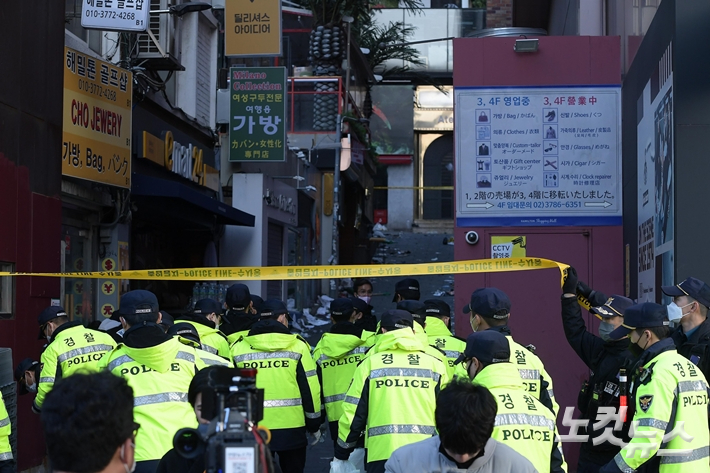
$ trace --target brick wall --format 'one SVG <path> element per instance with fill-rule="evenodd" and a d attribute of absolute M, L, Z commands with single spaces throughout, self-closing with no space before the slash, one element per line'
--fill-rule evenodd
<path fill-rule="evenodd" d="M 487 0 L 486 25 L 487 28 L 512 27 L 512 18 L 513 0 Z"/>

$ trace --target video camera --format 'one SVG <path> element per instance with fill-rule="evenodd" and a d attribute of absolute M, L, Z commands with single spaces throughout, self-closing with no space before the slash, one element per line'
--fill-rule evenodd
<path fill-rule="evenodd" d="M 267 445 L 268 430 L 257 429 L 258 422 L 263 419 L 263 389 L 256 388 L 256 369 L 238 369 L 223 367 L 211 367 L 208 379 L 208 388 L 202 391 L 202 417 L 214 419 L 207 425 L 202 425 L 197 429 L 187 428 L 179 430 L 174 436 L 173 443 L 176 452 L 185 459 L 194 459 L 204 454 L 206 473 L 272 472 L 273 468 L 272 458 Z"/>

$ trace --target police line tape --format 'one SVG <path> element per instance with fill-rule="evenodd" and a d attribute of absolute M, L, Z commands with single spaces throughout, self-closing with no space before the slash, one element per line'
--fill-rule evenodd
<path fill-rule="evenodd" d="M 404 264 L 316 266 L 224 267 L 111 271 L 50 273 L 14 272 L 0 272 L 0 276 L 64 277 L 68 278 L 146 280 L 213 281 L 290 280 L 348 278 L 368 278 L 398 276 L 425 276 L 429 275 L 523 271 L 556 268 L 560 270 L 562 282 L 568 265 L 551 260 L 540 258 L 527 257 L 523 258 L 488 259 L 430 263 Z"/>

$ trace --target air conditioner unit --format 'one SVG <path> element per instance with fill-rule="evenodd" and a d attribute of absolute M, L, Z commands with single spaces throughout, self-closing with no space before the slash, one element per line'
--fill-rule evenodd
<path fill-rule="evenodd" d="M 168 13 L 150 13 L 148 31 L 143 34 L 139 34 L 137 40 L 137 55 L 135 56 L 136 64 L 147 69 L 158 70 L 174 70 L 181 71 L 185 70 L 181 63 L 181 40 L 178 25 L 180 20 L 176 15 Z M 150 11 L 164 11 L 179 3 L 179 0 L 150 0 Z"/>

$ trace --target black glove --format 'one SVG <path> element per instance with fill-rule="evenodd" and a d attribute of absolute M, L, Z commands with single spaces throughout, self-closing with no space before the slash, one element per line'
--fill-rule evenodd
<path fill-rule="evenodd" d="M 579 281 L 577 285 L 576 293 L 583 296 L 587 299 L 589 300 L 591 296 L 594 291 L 585 283 L 581 281 Z"/>
<path fill-rule="evenodd" d="M 567 274 L 564 281 L 562 289 L 563 293 L 575 294 L 577 289 L 578 281 L 578 277 L 575 268 L 571 266 L 567 268 Z"/>

